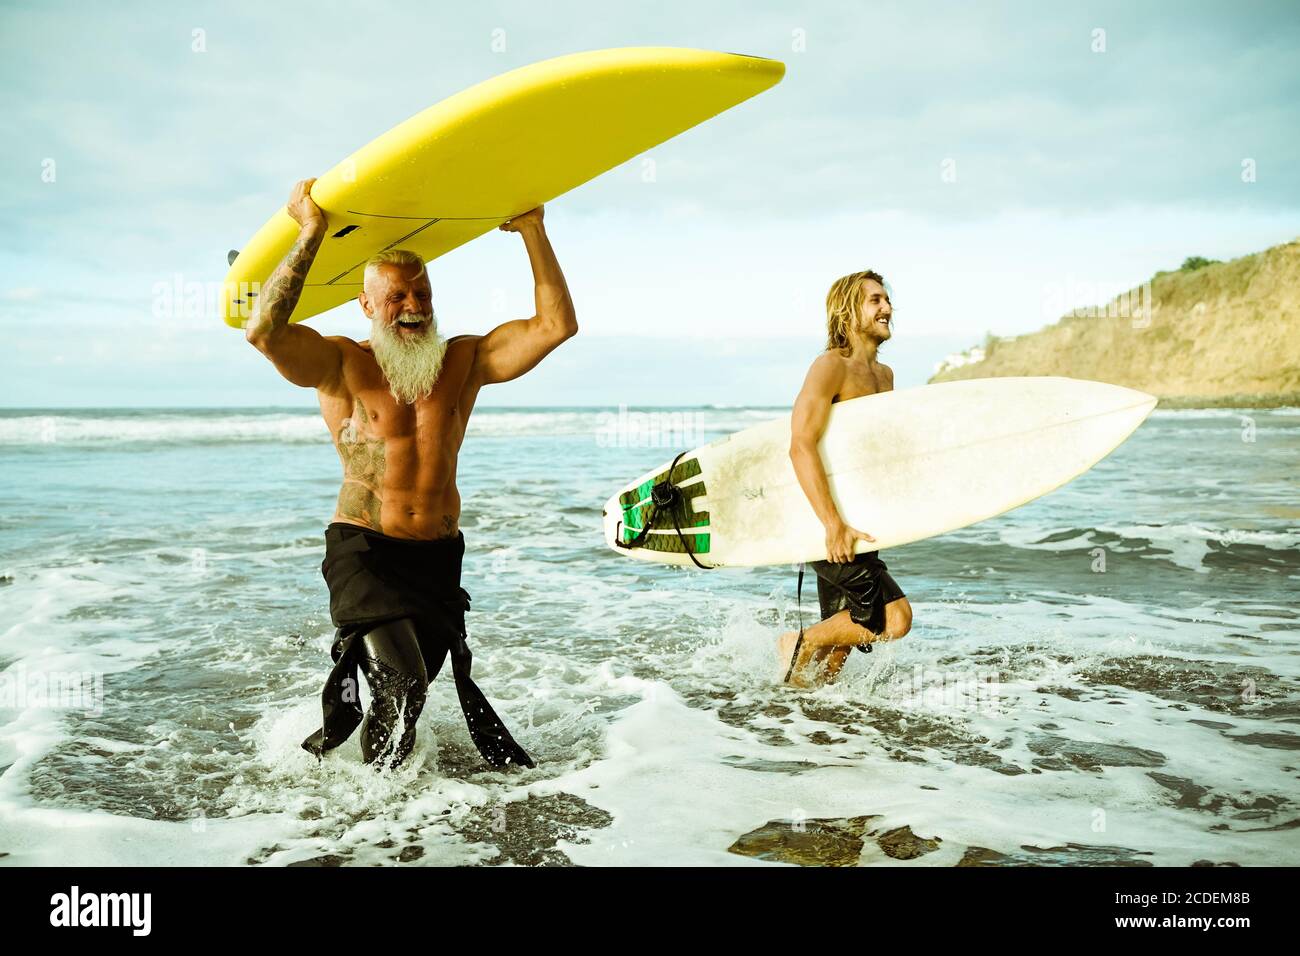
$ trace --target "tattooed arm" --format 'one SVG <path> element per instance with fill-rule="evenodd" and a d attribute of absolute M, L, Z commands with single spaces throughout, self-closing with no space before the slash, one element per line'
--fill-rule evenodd
<path fill-rule="evenodd" d="M 247 340 L 270 359 L 280 373 L 293 384 L 303 387 L 328 388 L 338 383 L 341 376 L 342 356 L 337 344 L 304 324 L 289 324 L 289 318 L 297 304 L 309 269 L 325 235 L 326 221 L 324 214 L 309 195 L 314 178 L 296 183 L 287 207 L 289 214 L 301 227 L 298 238 L 288 253 L 263 286 L 245 330 Z"/>

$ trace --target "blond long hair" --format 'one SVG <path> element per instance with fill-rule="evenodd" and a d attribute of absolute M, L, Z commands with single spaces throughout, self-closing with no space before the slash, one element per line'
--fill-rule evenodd
<path fill-rule="evenodd" d="M 827 351 L 841 350 L 849 348 L 848 332 L 853 322 L 859 314 L 865 295 L 865 282 L 874 280 L 884 286 L 884 279 L 875 271 L 867 270 L 840 277 L 832 285 L 826 298 L 827 326 Z"/>

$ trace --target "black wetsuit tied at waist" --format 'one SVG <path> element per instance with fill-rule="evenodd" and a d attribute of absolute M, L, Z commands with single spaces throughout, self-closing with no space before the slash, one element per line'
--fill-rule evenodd
<path fill-rule="evenodd" d="M 405 619 L 413 622 L 429 683 L 434 679 L 449 652 L 459 701 L 472 739 L 484 758 L 494 766 L 535 765 L 526 752 L 516 743 L 470 676 L 472 657 L 466 641 L 465 616 L 471 597 L 459 584 L 465 542 L 462 535 L 429 541 L 397 538 L 351 524 L 334 522 L 325 529 L 326 553 L 321 569 L 329 590 L 331 619 L 338 631 L 330 653 L 334 664 L 322 691 L 323 726 L 303 742 L 302 747 L 319 757 L 347 740 L 364 717 L 356 691 L 363 639 L 382 624 Z M 372 698 L 376 693 L 375 681 L 371 680 Z"/>

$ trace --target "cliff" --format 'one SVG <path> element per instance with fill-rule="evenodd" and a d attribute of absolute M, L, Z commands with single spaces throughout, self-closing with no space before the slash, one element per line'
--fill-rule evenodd
<path fill-rule="evenodd" d="M 1056 375 L 1114 383 L 1140 389 L 1162 398 L 1161 406 L 1271 406 L 1300 404 L 1300 239 L 1258 253 L 1227 262 L 1199 265 L 1191 260 L 1179 271 L 1158 273 L 1149 282 L 1098 307 L 1076 311 L 1042 330 L 1006 340 L 989 335 L 983 344 L 943 360 L 930 382 L 999 376 Z"/>

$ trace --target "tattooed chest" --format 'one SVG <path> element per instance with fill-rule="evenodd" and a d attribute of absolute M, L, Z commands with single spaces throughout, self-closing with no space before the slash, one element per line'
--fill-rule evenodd
<path fill-rule="evenodd" d="M 349 416 L 342 419 L 336 431 L 335 442 L 343 467 L 343 482 L 338 501 L 338 516 L 376 528 L 380 527 L 384 484 L 387 467 L 387 444 L 385 438 L 375 434 L 370 415 L 362 400 L 357 398 Z"/>
<path fill-rule="evenodd" d="M 342 419 L 336 431 L 336 446 L 343 462 L 345 477 L 383 477 L 386 459 L 386 438 L 377 434 L 364 403 L 358 397 L 349 416 Z"/>
<path fill-rule="evenodd" d="M 345 480 L 359 480 L 372 482 L 377 486 L 381 485 L 386 469 L 386 447 L 383 439 L 365 439 L 339 444 L 339 452 L 343 463 Z"/>

